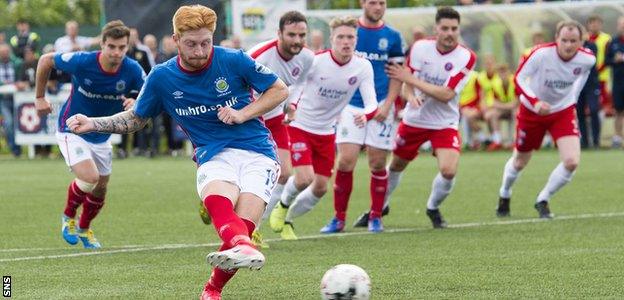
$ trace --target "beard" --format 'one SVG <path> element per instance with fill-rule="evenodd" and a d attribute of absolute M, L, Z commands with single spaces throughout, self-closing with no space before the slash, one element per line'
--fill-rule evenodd
<path fill-rule="evenodd" d="M 366 12 L 365 15 L 365 17 L 369 22 L 374 23 L 378 22 L 379 21 L 383 18 L 383 15 L 377 16 L 371 13 Z"/>

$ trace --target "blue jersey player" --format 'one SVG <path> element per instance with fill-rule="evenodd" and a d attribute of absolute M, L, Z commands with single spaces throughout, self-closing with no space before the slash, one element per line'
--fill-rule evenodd
<path fill-rule="evenodd" d="M 112 166 L 112 146 L 109 140 L 110 134 L 92 133 L 79 136 L 72 133 L 65 124 L 68 118 L 77 114 L 82 114 L 95 117 L 112 115 L 132 107 L 134 99 L 124 97 L 131 94 L 136 95 L 143 85 L 145 75 L 137 62 L 125 56 L 128 48 L 129 30 L 121 21 L 111 21 L 102 29 L 101 51 L 90 52 L 51 53 L 42 56 L 39 61 L 36 78 L 36 100 L 35 105 L 40 115 L 46 115 L 51 112 L 50 104 L 44 97 L 45 88 L 50 71 L 54 68 L 61 70 L 72 75 L 72 92 L 59 112 L 57 139 L 60 150 L 66 162 L 76 177 L 69 186 L 66 206 L 62 219 L 62 236 L 70 244 L 75 245 L 81 240 L 85 248 L 100 248 L 101 246 L 90 229 L 90 223 L 97 215 L 103 206 Z M 77 227 L 75 219 L 77 208 L 82 205 L 82 211 Z"/>
<path fill-rule="evenodd" d="M 377 115 L 363 128 L 358 127 L 349 116 L 361 113 L 364 107 L 361 94 L 357 91 L 349 104 L 343 111 L 336 129 L 336 142 L 338 146 L 338 163 L 335 181 L 334 198 L 335 215 L 328 225 L 321 229 L 321 233 L 335 233 L 344 230 L 347 208 L 353 184 L 353 173 L 360 150 L 366 145 L 369 166 L 371 170 L 370 189 L 371 200 L 370 213 L 366 213 L 356 222 L 356 226 L 368 227 L 370 232 L 380 232 L 384 230 L 381 220 L 388 180 L 388 173 L 386 169 L 386 158 L 394 146 L 394 139 L 397 126 L 394 109 L 394 103 L 399 93 L 401 83 L 395 80 L 390 80 L 385 72 L 386 65 L 390 63 L 402 63 L 404 59 L 404 46 L 400 33 L 384 23 L 383 18 L 386 8 L 386 0 L 359 0 L 363 13 L 358 20 L 356 54 L 369 60 L 373 66 L 376 96 L 379 104 Z"/>
<path fill-rule="evenodd" d="M 265 208 L 279 175 L 276 148 L 268 130 L 259 118 L 287 98 L 288 92 L 286 85 L 268 68 L 254 61 L 245 52 L 213 46 L 213 35 L 216 24 L 216 15 L 214 11 L 201 5 L 181 6 L 173 17 L 174 39 L 177 44 L 179 55 L 153 69 L 149 75 L 133 109 L 110 117 L 94 118 L 78 115 L 68 120 L 67 124 L 74 133 L 85 133 L 93 131 L 113 133 L 127 133 L 141 128 L 150 117 L 155 117 L 162 111 L 167 112 L 186 132 L 195 147 L 194 160 L 198 163 L 197 178 L 197 190 L 223 243 L 218 252 L 209 253 L 207 260 L 214 268 L 202 295 L 202 299 L 220 299 L 221 290 L 238 268 L 260 269 L 264 264 L 265 257 L 253 246 L 250 237 Z M 252 102 L 251 89 L 263 94 Z"/>

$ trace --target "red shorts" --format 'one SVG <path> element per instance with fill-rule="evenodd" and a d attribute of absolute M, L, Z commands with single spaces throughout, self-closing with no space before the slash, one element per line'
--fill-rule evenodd
<path fill-rule="evenodd" d="M 335 159 L 335 134 L 327 135 L 319 135 L 307 132 L 301 129 L 290 126 L 288 127 L 288 132 L 290 136 L 291 145 L 290 150 L 292 163 L 293 167 L 309 165 L 312 165 L 315 173 L 324 176 L 331 177 Z"/>
<path fill-rule="evenodd" d="M 440 148 L 448 148 L 460 151 L 461 141 L 457 130 L 452 128 L 438 129 L 431 129 L 412 127 L 401 122 L 398 129 L 396 140 L 396 147 L 393 153 L 400 158 L 411 161 L 418 155 L 418 151 L 421 145 L 427 141 L 431 141 L 432 146 L 434 150 Z"/>
<path fill-rule="evenodd" d="M 518 151 L 523 152 L 528 152 L 534 150 L 538 150 L 541 146 L 544 135 L 548 131 L 555 142 L 563 136 L 579 136 L 575 104 L 561 111 L 550 114 L 551 115 L 541 116 L 528 109 L 523 105 L 521 105 L 517 116 L 516 135 L 516 141 L 515 146 Z"/>
<path fill-rule="evenodd" d="M 271 133 L 272 137 L 276 144 L 278 149 L 283 149 L 288 150 L 290 147 L 290 140 L 287 127 L 284 123 L 283 125 L 284 115 L 282 114 L 270 119 L 265 120 L 265 125 Z"/>

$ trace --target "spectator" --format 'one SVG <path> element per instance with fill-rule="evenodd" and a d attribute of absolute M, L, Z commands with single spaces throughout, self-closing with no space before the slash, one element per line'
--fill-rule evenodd
<path fill-rule="evenodd" d="M 615 110 L 615 133 L 613 137 L 613 142 L 612 146 L 615 148 L 621 148 L 623 136 L 624 112 L 624 16 L 617 19 L 617 38 L 613 39 L 608 48 L 606 58 L 606 63 L 610 65 L 613 69 L 612 87 L 613 89 L 613 102 Z"/>
<path fill-rule="evenodd" d="M 509 120 L 511 128 L 515 108 L 517 104 L 515 93 L 514 77 L 507 64 L 502 64 L 488 67 L 493 69 L 494 74 L 490 76 L 488 71 L 485 71 L 491 83 L 491 94 L 486 101 L 486 108 L 484 114 L 484 118 L 487 122 L 491 130 L 491 142 L 487 149 L 489 151 L 496 151 L 503 147 L 501 131 L 501 120 Z M 510 128 L 510 140 L 513 140 L 513 129 Z"/>
<path fill-rule="evenodd" d="M 157 38 L 152 34 L 148 34 L 144 36 L 143 40 L 143 44 L 149 49 L 152 56 L 154 58 L 155 64 L 165 61 L 166 60 L 162 57 L 162 52 L 159 51 Z"/>
<path fill-rule="evenodd" d="M 411 48 L 416 41 L 426 38 L 426 30 L 421 26 L 417 25 L 412 27 L 412 41 L 407 48 L 404 55 L 409 56 L 411 49 Z"/>
<path fill-rule="evenodd" d="M 242 42 L 240 37 L 236 35 L 232 35 L 230 38 L 230 39 L 232 42 L 232 48 L 235 49 L 240 49 L 244 50 L 242 46 Z"/>
<path fill-rule="evenodd" d="M 13 120 L 13 94 L 0 94 L 0 109 L 2 114 L 7 143 L 11 152 L 15 157 L 19 157 L 21 154 L 21 147 L 15 144 L 15 135 L 14 137 L 15 130 Z M 11 49 L 9 45 L 5 44 L 0 44 L 0 85 L 8 85 L 16 83 L 16 77 L 21 64 L 21 60 L 11 56 Z"/>
<path fill-rule="evenodd" d="M 5 32 L 0 31 L 0 44 L 5 44 L 6 42 L 6 36 Z"/>
<path fill-rule="evenodd" d="M 312 51 L 316 53 L 325 50 L 324 37 L 324 33 L 320 30 L 312 30 L 310 34 L 310 48 Z"/>
<path fill-rule="evenodd" d="M 233 42 L 229 39 L 226 39 L 222 40 L 219 44 L 219 46 L 227 48 L 233 48 L 234 46 Z"/>
<path fill-rule="evenodd" d="M 167 60 L 177 55 L 177 46 L 171 36 L 168 35 L 163 37 L 161 40 L 161 48 L 164 55 L 165 60 Z"/>
<path fill-rule="evenodd" d="M 19 20 L 16 25 L 17 33 L 10 39 L 10 43 L 14 53 L 20 59 L 24 57 L 24 48 L 27 47 L 33 49 L 37 55 L 37 53 L 40 40 L 40 36 L 36 33 L 30 31 L 30 27 L 28 22 L 23 20 Z"/>
<path fill-rule="evenodd" d="M 174 156 L 178 155 L 183 147 L 183 143 L 185 135 L 174 120 L 167 114 L 161 114 L 164 129 L 167 140 L 167 145 L 168 153 Z M 165 35 L 161 40 L 161 45 L 164 61 L 169 60 L 177 55 L 177 47 L 173 39 L 170 35 Z"/>
<path fill-rule="evenodd" d="M 65 31 L 66 35 L 58 38 L 55 42 L 54 45 L 56 52 L 62 52 L 60 53 L 70 52 L 81 51 L 89 49 L 93 44 L 98 42 L 97 40 L 90 37 L 80 36 L 78 35 L 79 31 L 79 23 L 73 20 L 71 20 L 65 23 Z"/>
<path fill-rule="evenodd" d="M 599 15 L 591 15 L 587 20 L 587 29 L 589 34 L 589 41 L 593 42 L 597 47 L 596 58 L 596 67 L 598 72 L 600 88 L 600 100 L 602 108 L 604 108 L 606 115 L 611 116 L 613 112 L 611 97 L 610 92 L 608 89 L 607 81 L 610 80 L 610 69 L 605 63 L 605 55 L 607 47 L 611 39 L 610 35 L 602 31 L 603 21 L 602 17 Z"/>
<path fill-rule="evenodd" d="M 579 95 L 579 98 L 576 104 L 577 112 L 578 124 L 580 135 L 581 148 L 586 149 L 590 146 L 587 125 L 586 114 L 588 110 L 591 120 L 591 126 L 592 146 L 595 148 L 599 148 L 600 144 L 600 137 L 601 123 L 599 115 L 600 109 L 599 97 L 600 95 L 600 88 L 598 74 L 596 66 L 594 66 L 591 71 L 585 84 Z M 597 53 L 597 48 L 595 44 L 585 38 L 584 47 L 591 50 L 593 53 Z"/>

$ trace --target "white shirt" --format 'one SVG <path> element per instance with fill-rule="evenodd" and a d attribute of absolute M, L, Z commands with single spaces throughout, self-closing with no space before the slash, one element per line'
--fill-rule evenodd
<path fill-rule="evenodd" d="M 408 103 L 403 116 L 403 122 L 409 126 L 430 129 L 458 128 L 459 118 L 459 101 L 460 93 L 467 82 L 471 71 L 475 67 L 476 57 L 474 52 L 460 44 L 454 49 L 446 53 L 441 53 L 436 46 L 436 39 L 424 39 L 414 43 L 409 54 L 407 65 L 413 71 L 413 76 L 431 84 L 448 87 L 456 93 L 455 97 L 446 103 L 438 100 L 429 95 L 423 93 L 424 103 L 419 107 L 415 107 Z"/>
<path fill-rule="evenodd" d="M 297 103 L 297 109 L 295 115 L 295 119 L 290 125 L 311 133 L 322 135 L 334 134 L 336 121 L 341 112 L 351 99 L 356 90 L 359 89 L 364 101 L 364 112 L 369 120 L 377 108 L 377 102 L 375 90 L 373 69 L 370 61 L 354 55 L 347 64 L 341 65 L 335 60 L 330 49 L 316 55 L 310 71 L 306 79 L 302 95 Z"/>
<path fill-rule="evenodd" d="M 515 77 L 516 85 L 521 92 L 520 99 L 521 103 L 527 108 L 535 112 L 539 111 L 534 107 L 538 100 L 550 104 L 550 114 L 563 110 L 577 102 L 580 93 L 596 60 L 595 56 L 590 49 L 583 48 L 579 48 L 575 56 L 569 60 L 565 61 L 559 56 L 557 52 L 556 43 L 549 43 L 537 46 L 531 53 L 522 63 L 519 67 Z"/>
<path fill-rule="evenodd" d="M 56 40 L 54 44 L 55 52 L 62 53 L 78 51 L 78 50 L 74 49 L 74 44 L 71 40 L 69 36 L 65 35 L 65 36 L 60 37 Z M 88 37 L 80 36 L 75 36 L 75 44 L 80 48 L 79 50 L 87 50 L 91 47 L 92 43 L 92 38 Z"/>
<path fill-rule="evenodd" d="M 276 38 L 259 44 L 250 49 L 247 53 L 258 62 L 272 70 L 289 88 L 289 98 L 272 110 L 262 116 L 266 120 L 282 115 L 284 110 L 285 103 L 295 102 L 294 97 L 299 97 L 301 93 L 306 76 L 310 70 L 314 59 L 314 54 L 309 48 L 303 48 L 300 53 L 289 60 L 285 60 L 279 53 L 277 48 L 278 42 Z M 254 91 L 254 98 L 259 98 L 259 94 Z"/>

